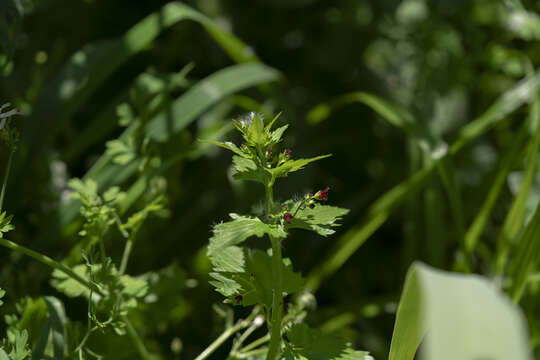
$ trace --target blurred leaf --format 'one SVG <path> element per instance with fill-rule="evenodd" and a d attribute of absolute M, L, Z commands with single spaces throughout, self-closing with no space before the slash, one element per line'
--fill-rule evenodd
<path fill-rule="evenodd" d="M 413 174 L 411 178 L 397 185 L 378 198 L 370 207 L 364 220 L 358 225 L 354 227 L 338 240 L 329 257 L 316 267 L 308 277 L 307 287 L 315 291 L 323 279 L 338 270 L 361 245 L 386 221 L 393 210 L 424 186 L 432 175 L 437 165 L 447 156 L 453 156 L 467 144 L 487 131 L 498 122 L 525 103 L 534 95 L 540 85 L 540 71 L 533 76 L 527 77 L 519 82 L 513 87 L 500 96 L 485 112 L 462 128 L 456 140 L 443 156 L 434 158 L 430 166 L 424 168 Z"/>
<path fill-rule="evenodd" d="M 33 110 L 33 114 L 30 121 L 34 125 L 24 130 L 25 142 L 31 146 L 30 156 L 34 155 L 51 135 L 64 124 L 113 72 L 135 54 L 143 50 L 163 31 L 180 21 L 191 20 L 200 23 L 227 53 L 237 62 L 246 62 L 257 61 L 256 57 L 250 49 L 233 35 L 222 30 L 213 24 L 211 20 L 183 3 L 177 2 L 172 2 L 167 4 L 160 10 L 148 16 L 135 25 L 120 38 L 110 39 L 86 45 L 72 56 L 57 75 L 48 84 Z M 46 115 L 53 113 L 57 115 L 53 117 Z"/>
<path fill-rule="evenodd" d="M 51 285 L 59 291 L 64 294 L 70 297 L 76 297 L 80 296 L 89 297 L 90 293 L 90 289 L 79 282 L 73 279 L 63 272 L 58 270 L 53 270 L 52 276 Z M 82 278 L 88 280 L 87 270 L 87 266 L 83 264 L 73 266 L 72 270 Z"/>
<path fill-rule="evenodd" d="M 175 133 L 183 129 L 218 101 L 231 94 L 249 87 L 259 84 L 278 80 L 280 76 L 279 72 L 260 64 L 254 63 L 250 64 L 235 65 L 217 72 L 202 80 L 175 101 L 169 109 L 160 113 L 148 123 L 148 130 L 152 130 L 154 135 L 162 140 L 173 134 L 168 129 L 169 119 L 173 118 Z M 100 188 L 122 183 L 134 173 L 139 165 L 135 162 L 123 166 L 113 165 L 110 154 L 104 154 L 99 158 L 91 169 L 85 174 L 85 179 L 94 179 Z M 71 200 L 64 205 L 61 210 L 61 222 L 62 226 L 69 224 L 77 215 L 79 206 L 77 200 Z M 137 123 L 127 129 L 119 139 L 124 139 L 130 136 L 136 129 Z"/>
<path fill-rule="evenodd" d="M 536 210 L 532 218 L 528 223 L 524 230 L 519 235 L 517 241 L 517 248 L 510 260 L 509 274 L 512 280 L 512 284 L 510 292 L 514 302 L 518 303 L 522 297 L 526 289 L 528 280 L 531 275 L 535 273 L 539 261 L 538 256 L 540 252 L 540 206 L 537 206 Z"/>
<path fill-rule="evenodd" d="M 525 177 L 521 184 L 519 192 L 515 198 L 503 224 L 498 237 L 497 242 L 496 270 L 499 275 L 503 274 L 509 251 L 518 233 L 524 226 L 526 218 L 526 205 L 530 190 L 535 178 L 538 153 L 540 146 L 540 126 L 538 126 L 540 119 L 540 99 L 537 95 L 531 105 L 529 124 L 537 124 L 534 135 L 529 144 L 528 153 L 528 157 L 525 172 Z"/>
<path fill-rule="evenodd" d="M 331 334 L 324 333 L 319 330 L 309 328 L 306 324 L 302 323 L 293 325 L 287 332 L 287 337 L 291 343 L 286 346 L 283 356 L 285 360 L 374 360 L 367 352 L 354 350 L 349 343 Z"/>
<path fill-rule="evenodd" d="M 495 287 L 483 278 L 478 276 L 444 272 L 420 263 L 414 263 L 409 270 L 398 309 L 390 352 L 389 360 L 412 360 L 423 337 L 427 333 L 424 341 L 423 354 L 426 359 L 448 360 L 461 359 L 482 359 L 505 360 L 510 358 L 518 360 L 532 360 L 528 345 L 526 324 L 519 309 L 514 306 L 505 295 L 497 291 Z"/>
<path fill-rule="evenodd" d="M 486 198 L 467 231 L 464 238 L 465 248 L 468 253 L 474 252 L 491 213 L 499 195 L 506 181 L 509 172 L 516 162 L 522 150 L 522 145 L 526 135 L 526 128 L 524 125 L 516 137 L 510 149 L 506 150 L 504 157 L 501 161 L 499 169 L 490 187 Z"/>

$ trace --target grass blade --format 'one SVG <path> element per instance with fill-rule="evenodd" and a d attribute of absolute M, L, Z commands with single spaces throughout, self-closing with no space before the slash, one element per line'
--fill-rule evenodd
<path fill-rule="evenodd" d="M 437 164 L 447 156 L 454 155 L 464 146 L 487 131 L 495 124 L 514 111 L 529 100 L 530 96 L 535 93 L 540 85 L 540 71 L 531 76 L 524 79 L 502 95 L 480 116 L 465 126 L 460 133 L 457 140 L 453 143 L 446 155 L 434 159 L 433 164 L 420 170 L 409 179 L 391 189 L 376 200 L 369 210 L 366 217 L 361 224 L 352 228 L 338 240 L 329 257 L 313 269 L 307 280 L 307 287 L 315 291 L 323 279 L 337 271 L 376 230 L 384 223 L 394 209 L 419 190 L 432 175 Z"/>

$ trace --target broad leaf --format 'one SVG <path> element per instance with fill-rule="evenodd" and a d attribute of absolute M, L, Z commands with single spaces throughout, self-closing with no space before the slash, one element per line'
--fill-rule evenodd
<path fill-rule="evenodd" d="M 216 287 L 217 291 L 229 298 L 230 302 L 247 306 L 258 304 L 264 304 L 267 308 L 271 308 L 273 283 L 271 268 L 272 268 L 272 257 L 267 253 L 260 250 L 255 250 L 243 248 L 237 248 L 241 252 L 244 265 L 242 271 L 232 272 L 214 272 L 209 275 L 214 279 L 209 282 Z M 293 272 L 292 265 L 288 259 L 284 259 L 281 271 L 282 275 L 283 291 L 286 294 L 292 294 L 300 290 L 304 284 L 304 280 L 300 274 Z M 236 299 L 232 298 L 239 295 L 240 297 Z"/>
<path fill-rule="evenodd" d="M 424 359 L 451 360 L 459 359 L 524 360 L 532 360 L 525 322 L 520 310 L 511 303 L 509 299 L 484 278 L 476 275 L 469 275 L 440 271 L 420 263 L 415 263 L 409 270 L 397 314 L 390 352 L 389 360 L 412 360 L 423 337 L 427 334 L 424 341 Z"/>
<path fill-rule="evenodd" d="M 354 350 L 346 341 L 333 335 L 324 333 L 319 330 L 309 328 L 305 323 L 293 325 L 287 332 L 287 337 L 290 342 L 286 347 L 283 357 L 286 360 L 374 360 L 367 352 Z"/>
<path fill-rule="evenodd" d="M 272 272 L 268 270 L 272 268 L 272 257 L 265 252 L 258 250 L 247 250 L 245 255 L 246 261 L 246 268 L 244 272 L 239 274 L 233 274 L 231 277 L 241 285 L 242 289 L 239 293 L 243 297 L 241 305 L 248 306 L 260 303 L 264 304 L 271 309 L 272 301 L 272 291 L 273 287 Z M 292 294 L 300 290 L 304 284 L 304 280 L 300 274 L 293 272 L 292 265 L 285 259 L 281 270 L 282 278 L 283 292 L 287 294 Z"/>
<path fill-rule="evenodd" d="M 305 208 L 298 211 L 287 228 L 299 228 L 313 231 L 323 236 L 327 236 L 336 232 L 332 228 L 340 225 L 336 222 L 350 211 L 347 209 L 331 206 L 317 204 L 313 209 L 308 207 Z"/>
<path fill-rule="evenodd" d="M 214 271 L 221 272 L 243 272 L 245 263 L 242 250 L 236 246 L 250 237 L 255 236 L 260 238 L 266 234 L 278 238 L 284 238 L 286 234 L 281 226 L 275 225 L 265 224 L 258 218 L 242 216 L 235 214 L 230 214 L 232 221 L 216 225 L 213 229 L 213 235 L 210 239 L 210 243 L 208 249 L 208 255 L 214 267 Z"/>

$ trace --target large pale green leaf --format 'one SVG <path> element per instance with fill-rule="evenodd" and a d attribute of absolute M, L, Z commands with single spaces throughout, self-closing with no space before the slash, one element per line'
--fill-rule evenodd
<path fill-rule="evenodd" d="M 423 357 L 430 360 L 480 359 L 501 360 L 511 359 L 520 360 L 532 360 L 528 339 L 526 325 L 520 310 L 502 293 L 497 290 L 495 286 L 482 277 L 441 271 L 420 263 L 414 263 L 409 270 L 397 313 L 390 352 L 389 360 L 413 360 L 419 345 L 423 338 Z"/>
<path fill-rule="evenodd" d="M 346 341 L 333 335 L 324 333 L 319 330 L 309 328 L 306 324 L 302 323 L 293 325 L 287 332 L 287 337 L 290 343 L 286 347 L 283 357 L 286 360 L 374 360 L 367 352 L 354 350 Z"/>
<path fill-rule="evenodd" d="M 243 242 L 250 237 L 255 236 L 260 238 L 267 234 L 276 238 L 284 238 L 286 234 L 281 226 L 275 225 L 265 224 L 258 218 L 242 216 L 235 214 L 231 214 L 232 221 L 216 225 L 213 229 L 213 236 L 209 239 L 208 255 L 213 265 L 213 270 L 217 272 L 240 272 L 244 271 L 245 262 L 243 251 L 237 245 Z"/>

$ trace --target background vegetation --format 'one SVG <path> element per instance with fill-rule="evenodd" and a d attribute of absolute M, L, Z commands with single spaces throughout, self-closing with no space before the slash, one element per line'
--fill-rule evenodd
<path fill-rule="evenodd" d="M 451 0 L 338 0 L 334 1 L 300 0 L 195 0 L 181 3 L 191 7 L 162 12 L 166 1 L 42 0 L 17 0 L 1 2 L 0 103 L 11 102 L 25 114 L 13 120 L 21 134 L 3 209 L 14 215 L 10 240 L 74 265 L 80 223 L 79 205 L 69 199 L 69 178 L 94 178 L 102 190 L 117 184 L 125 191 L 165 192 L 168 205 L 141 228 L 129 265 L 131 275 L 164 268 L 156 285 L 161 306 L 143 306 L 131 316 L 150 351 L 165 358 L 195 358 L 222 330 L 223 322 L 211 307 L 223 299 L 208 285 L 209 262 L 205 256 L 211 225 L 227 217 L 228 212 L 248 212 L 265 197 L 261 188 L 231 179 L 229 154 L 196 141 L 200 138 L 234 139 L 230 119 L 252 110 L 266 114 L 282 111 L 291 128 L 283 141 L 299 158 L 330 153 L 334 156 L 310 166 L 303 176 L 289 176 L 275 196 L 284 199 L 292 194 L 330 187 L 332 203 L 352 210 L 331 239 L 300 231 L 285 245 L 284 254 L 294 259 L 295 270 L 309 276 L 310 286 L 317 296 L 317 310 L 308 318 L 311 325 L 340 334 L 381 360 L 388 354 L 397 305 L 408 267 L 416 259 L 441 269 L 484 274 L 504 283 L 503 275 L 522 274 L 531 287 L 520 302 L 527 316 L 534 349 L 540 338 L 539 308 L 534 296 L 537 290 L 536 256 L 524 271 L 511 260 L 524 254 L 516 244 L 540 200 L 540 179 L 535 162 L 538 148 L 536 96 L 540 75 L 535 72 L 540 54 L 540 5 L 534 1 Z M 0 251 L 0 285 L 6 292 L 4 313 L 15 312 L 15 303 L 23 298 L 52 293 L 64 302 L 69 319 L 86 322 L 87 301 L 65 297 L 50 285 L 50 269 L 18 252 Z M 131 359 L 138 354 L 127 338 L 105 334 L 91 338 L 92 345 L 108 358 Z M 110 231 L 107 240 L 110 255 L 120 259 L 124 243 L 120 232 Z M 119 137 L 136 120 L 146 125 L 144 135 Z M 125 207 L 126 215 L 140 209 L 146 194 L 138 194 Z M 0 150 L 0 165 L 8 162 L 9 150 Z M 375 202 L 391 189 L 395 190 L 381 202 Z M 157 14 L 146 23 L 139 23 L 150 14 Z M 226 348 L 214 358 L 226 357 Z"/>

